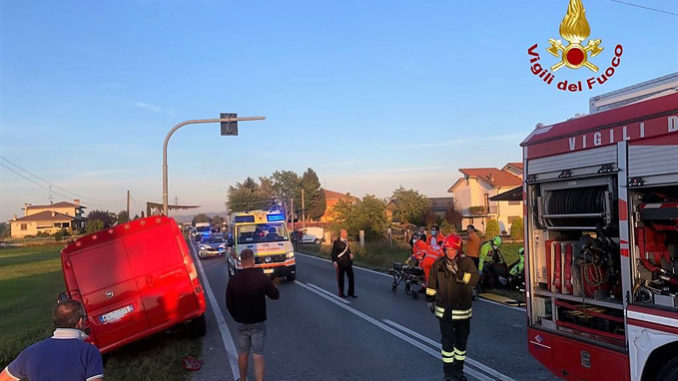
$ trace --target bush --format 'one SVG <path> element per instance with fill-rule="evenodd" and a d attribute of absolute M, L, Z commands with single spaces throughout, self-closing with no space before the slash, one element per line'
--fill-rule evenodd
<path fill-rule="evenodd" d="M 523 230 L 523 219 L 521 218 L 517 218 L 512 222 L 511 229 L 511 233 L 510 235 L 512 239 L 517 240 L 522 240 L 523 238 L 524 231 Z"/>
<path fill-rule="evenodd" d="M 104 229 L 104 222 L 100 220 L 96 219 L 92 220 L 88 220 L 86 223 L 86 233 L 88 234 Z"/>
<path fill-rule="evenodd" d="M 487 222 L 487 223 L 484 235 L 486 239 L 490 239 L 495 236 L 499 235 L 500 231 L 499 225 L 497 221 L 497 220 L 492 219 Z"/>

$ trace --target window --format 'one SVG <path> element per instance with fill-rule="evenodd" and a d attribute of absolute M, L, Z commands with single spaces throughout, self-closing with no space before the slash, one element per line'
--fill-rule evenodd
<path fill-rule="evenodd" d="M 27 225 L 26 223 L 22 223 L 20 226 L 20 228 L 22 231 L 27 230 Z"/>
<path fill-rule="evenodd" d="M 508 205 L 513 206 L 519 206 L 521 203 L 521 201 L 510 201 L 509 200 Z"/>

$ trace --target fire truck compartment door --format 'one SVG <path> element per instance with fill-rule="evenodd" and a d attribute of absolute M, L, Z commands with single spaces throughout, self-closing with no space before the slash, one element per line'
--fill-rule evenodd
<path fill-rule="evenodd" d="M 642 185 L 648 186 L 678 183 L 678 132 L 671 135 L 662 137 L 659 139 L 650 139 L 639 144 L 633 144 L 628 147 L 628 173 L 629 179 L 641 178 Z"/>
<path fill-rule="evenodd" d="M 590 176 L 599 174 L 603 165 L 612 165 L 613 169 L 616 169 L 617 159 L 617 149 L 616 145 L 587 150 L 574 152 L 530 160 L 528 161 L 527 170 L 527 176 L 536 176 L 536 182 L 548 180 L 558 180 L 564 171 L 570 171 L 570 177 Z"/>

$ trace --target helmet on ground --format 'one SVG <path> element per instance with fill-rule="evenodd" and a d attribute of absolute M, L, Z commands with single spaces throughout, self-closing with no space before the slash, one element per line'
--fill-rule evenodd
<path fill-rule="evenodd" d="M 452 234 L 448 236 L 447 236 L 443 242 L 442 244 L 442 248 L 444 249 L 451 248 L 456 250 L 460 253 L 462 246 L 462 242 L 461 238 L 457 235 Z"/>
<path fill-rule="evenodd" d="M 492 246 L 492 247 L 496 249 L 502 245 L 502 240 L 500 236 L 496 236 L 490 241 Z"/>

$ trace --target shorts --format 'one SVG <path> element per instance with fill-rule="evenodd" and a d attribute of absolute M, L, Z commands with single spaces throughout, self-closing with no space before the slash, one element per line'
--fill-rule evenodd
<path fill-rule="evenodd" d="M 252 324 L 244 324 L 236 322 L 237 328 L 237 338 L 236 338 L 238 353 L 246 353 L 251 352 L 259 355 L 263 354 L 264 346 L 264 341 L 266 334 L 266 329 L 265 322 L 261 322 Z"/>

